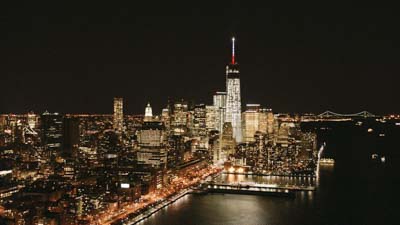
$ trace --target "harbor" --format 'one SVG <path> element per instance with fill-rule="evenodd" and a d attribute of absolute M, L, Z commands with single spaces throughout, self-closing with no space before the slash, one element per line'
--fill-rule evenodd
<path fill-rule="evenodd" d="M 182 198 L 188 195 L 230 194 L 239 195 L 250 195 L 263 196 L 280 197 L 292 199 L 296 198 L 296 193 L 300 192 L 309 194 L 317 190 L 312 181 L 314 177 L 300 177 L 296 179 L 285 177 L 276 177 L 249 175 L 231 174 L 221 173 L 223 172 L 210 176 L 199 184 L 185 190 L 164 200 L 157 202 L 153 205 L 145 208 L 113 223 L 114 224 L 130 224 L 128 225 L 138 224 L 144 221 L 156 213 L 172 204 Z M 265 181 L 260 183 L 252 181 L 248 181 L 248 179 L 260 181 L 264 180 Z M 274 184 L 266 183 L 268 181 L 274 181 Z M 298 182 L 302 181 L 300 180 L 307 181 L 302 184 Z M 286 182 L 290 180 L 293 182 Z"/>

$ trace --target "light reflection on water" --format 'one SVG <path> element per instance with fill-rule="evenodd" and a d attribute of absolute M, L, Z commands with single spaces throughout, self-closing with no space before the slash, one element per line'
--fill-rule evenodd
<path fill-rule="evenodd" d="M 218 182 L 233 183 L 248 182 L 253 182 L 261 184 L 268 184 L 287 185 L 308 186 L 312 186 L 316 185 L 316 179 L 312 177 L 294 177 L 272 176 L 261 176 L 253 175 L 233 174 L 223 174 L 214 180 Z"/>
<path fill-rule="evenodd" d="M 146 225 L 161 224 L 186 224 L 190 225 L 205 224 L 224 224 L 228 225 L 255 224 L 287 225 L 292 224 L 321 224 L 320 209 L 326 203 L 331 204 L 332 200 L 327 200 L 321 201 L 322 196 L 330 198 L 326 189 L 332 186 L 325 183 L 315 192 L 304 191 L 296 193 L 296 198 L 284 198 L 267 196 L 245 195 L 219 194 L 188 195 L 170 205 L 167 210 L 163 210 L 142 223 Z M 286 184 L 297 185 L 302 184 L 306 185 L 315 183 L 316 179 L 308 177 L 289 177 L 267 176 L 224 174 L 219 177 L 220 181 L 231 182 L 255 182 L 267 184 Z M 323 169 L 322 179 L 329 182 L 331 177 L 331 171 Z"/>

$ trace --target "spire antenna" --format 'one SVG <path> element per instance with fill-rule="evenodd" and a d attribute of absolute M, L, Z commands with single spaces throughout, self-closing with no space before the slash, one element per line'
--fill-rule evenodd
<path fill-rule="evenodd" d="M 232 64 L 235 64 L 235 37 L 232 37 Z"/>

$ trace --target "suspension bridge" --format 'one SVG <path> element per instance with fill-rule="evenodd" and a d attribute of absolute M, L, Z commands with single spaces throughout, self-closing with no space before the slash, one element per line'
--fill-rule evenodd
<path fill-rule="evenodd" d="M 377 116 L 367 111 L 363 111 L 358 113 L 348 114 L 343 114 L 337 113 L 330 111 L 325 111 L 317 116 L 317 117 L 322 118 L 354 118 L 361 117 L 366 118 L 375 117 Z"/>

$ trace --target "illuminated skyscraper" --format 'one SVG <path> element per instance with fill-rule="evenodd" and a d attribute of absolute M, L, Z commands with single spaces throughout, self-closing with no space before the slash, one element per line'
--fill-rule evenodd
<path fill-rule="evenodd" d="M 123 130 L 123 98 L 114 97 L 114 111 L 113 126 L 116 131 L 121 133 Z"/>
<path fill-rule="evenodd" d="M 170 127 L 171 120 L 170 117 L 170 109 L 168 108 L 164 108 L 162 111 L 161 117 L 161 121 L 164 123 L 164 127 L 165 126 L 167 131 L 169 131 Z"/>
<path fill-rule="evenodd" d="M 189 112 L 188 109 L 188 103 L 184 101 L 179 101 L 174 103 L 173 108 L 173 112 L 171 120 L 171 128 L 173 133 L 177 135 L 180 135 L 186 132 L 188 127 Z"/>
<path fill-rule="evenodd" d="M 222 133 L 224 122 L 225 124 L 226 110 L 226 92 L 216 92 L 213 97 L 213 104 L 215 108 L 216 112 L 216 117 L 215 121 L 216 125 L 216 129 L 220 131 L 220 133 Z"/>
<path fill-rule="evenodd" d="M 226 108 L 226 113 L 225 122 L 231 122 L 233 131 L 233 136 L 237 142 L 241 142 L 242 138 L 241 121 L 241 105 L 240 82 L 240 76 L 239 67 L 235 60 L 235 38 L 232 38 L 232 60 L 230 64 L 226 66 L 226 87 L 227 91 Z"/>
<path fill-rule="evenodd" d="M 270 109 L 262 108 L 258 111 L 260 111 L 259 116 L 259 127 L 258 131 L 263 132 L 265 134 L 267 133 L 268 127 L 268 116 L 269 110 Z"/>
<path fill-rule="evenodd" d="M 255 140 L 254 137 L 255 133 L 260 130 L 260 119 L 261 115 L 260 110 L 260 105 L 258 104 L 248 104 L 246 105 L 247 109 L 243 114 L 243 138 L 245 142 L 251 142 Z M 261 131 L 265 133 L 267 131 Z"/>
<path fill-rule="evenodd" d="M 42 143 L 47 154 L 46 155 L 51 159 L 53 159 L 60 154 L 62 149 L 63 133 L 63 116 L 57 113 L 50 113 L 46 111 L 41 116 Z"/>
<path fill-rule="evenodd" d="M 150 107 L 150 103 L 148 103 L 145 109 L 145 114 L 144 121 L 151 121 L 153 117 L 151 105 Z"/>
<path fill-rule="evenodd" d="M 166 165 L 167 159 L 167 151 L 165 143 L 165 128 L 162 122 L 158 121 L 152 121 L 148 122 L 144 122 L 140 131 L 139 130 L 138 139 L 140 148 L 137 154 L 137 159 L 139 164 L 143 164 L 150 165 L 154 167 L 162 167 Z"/>
<path fill-rule="evenodd" d="M 194 108 L 194 109 L 193 130 L 193 132 L 192 130 L 194 136 L 199 136 L 204 137 L 207 135 L 206 116 L 207 111 L 206 110 L 206 105 L 204 104 L 196 104 Z"/>
<path fill-rule="evenodd" d="M 38 115 L 37 115 L 32 112 L 31 112 L 27 114 L 27 121 L 28 125 L 31 129 L 35 129 L 37 125 Z"/>
<path fill-rule="evenodd" d="M 251 142 L 255 140 L 255 136 L 256 132 L 260 132 L 263 134 L 272 134 L 273 130 L 273 121 L 274 117 L 271 109 L 260 108 L 260 104 L 246 104 L 246 111 L 242 113 L 242 118 L 243 140 L 246 142 Z"/>
<path fill-rule="evenodd" d="M 217 155 L 217 161 L 221 160 L 223 161 L 227 160 L 228 156 L 234 154 L 236 145 L 236 142 L 234 138 L 233 137 L 233 130 L 231 125 L 232 124 L 227 122 L 227 123 L 224 124 L 222 133 L 220 136 L 220 145 L 219 152 L 215 155 Z"/>
<path fill-rule="evenodd" d="M 217 123 L 217 119 L 216 108 L 214 105 L 207 105 L 206 108 L 206 127 L 208 131 L 214 130 L 218 129 Z"/>
<path fill-rule="evenodd" d="M 272 109 L 269 109 L 267 113 L 267 132 L 268 134 L 272 134 L 274 130 L 274 122 L 275 120 L 274 115 L 272 111 Z"/>

